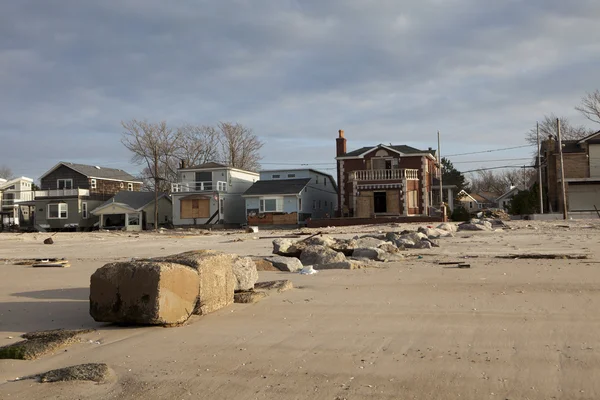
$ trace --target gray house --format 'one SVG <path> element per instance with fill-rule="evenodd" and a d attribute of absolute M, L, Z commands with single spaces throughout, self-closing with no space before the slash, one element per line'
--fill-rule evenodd
<path fill-rule="evenodd" d="M 312 169 L 283 169 L 281 170 L 265 170 L 260 172 L 260 180 L 250 187 L 243 195 L 246 200 L 246 209 L 247 221 L 249 225 L 296 225 L 304 223 L 307 219 L 328 218 L 334 216 L 338 191 L 336 183 L 331 175 Z"/>
<path fill-rule="evenodd" d="M 144 229 L 153 229 L 155 213 L 154 207 L 155 201 L 155 192 L 142 192 L 122 191 L 98 207 L 91 211 L 92 215 L 99 217 L 99 229 L 123 229 L 129 231 L 140 231 Z M 165 193 L 158 194 L 158 225 L 171 223 L 172 219 L 172 203 L 170 197 Z"/>
<path fill-rule="evenodd" d="M 96 166 L 64 162 L 60 162 L 40 177 L 40 190 L 35 191 L 35 223 L 38 228 L 50 230 L 85 230 L 90 229 L 100 220 L 93 215 L 89 212 L 97 207 L 120 191 L 139 191 L 143 183 L 123 170 Z"/>
<path fill-rule="evenodd" d="M 245 204 L 242 195 L 259 177 L 258 173 L 242 170 L 217 163 L 212 162 L 192 167 L 182 166 L 178 171 L 178 182 L 172 184 L 171 191 L 173 210 L 173 226 L 193 226 L 214 224 L 227 225 L 240 225 L 246 223 Z"/>

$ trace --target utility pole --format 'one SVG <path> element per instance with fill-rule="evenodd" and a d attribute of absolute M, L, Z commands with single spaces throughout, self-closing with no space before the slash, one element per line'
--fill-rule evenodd
<path fill-rule="evenodd" d="M 158 232 L 158 184 L 159 180 L 158 173 L 158 159 L 159 157 L 158 152 L 158 148 L 155 144 L 154 151 L 154 182 L 155 186 L 154 190 L 155 194 L 154 211 L 154 230 Z"/>
<path fill-rule="evenodd" d="M 439 175 L 439 180 L 440 200 L 440 207 L 443 207 L 443 199 L 442 178 L 443 170 L 442 172 L 441 152 L 440 137 L 440 133 L 438 130 L 437 134 L 438 144 L 438 155 Z"/>
<path fill-rule="evenodd" d="M 544 214 L 543 207 L 543 197 L 542 180 L 541 157 L 540 151 L 541 151 L 540 145 L 539 130 L 539 122 L 536 122 L 537 145 L 537 152 L 538 176 L 539 204 L 540 214 Z"/>
<path fill-rule="evenodd" d="M 561 181 L 562 196 L 563 202 L 563 217 L 566 221 L 568 218 L 567 201 L 565 181 L 564 165 L 562 145 L 560 120 L 557 117 L 557 131 L 558 143 L 560 159 Z"/>

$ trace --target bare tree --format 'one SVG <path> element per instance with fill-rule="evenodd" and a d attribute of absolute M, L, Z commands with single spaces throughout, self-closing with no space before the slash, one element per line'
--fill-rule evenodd
<path fill-rule="evenodd" d="M 187 124 L 178 128 L 180 142 L 179 143 L 176 156 L 179 160 L 183 160 L 189 166 L 197 165 L 216 160 L 219 158 L 219 133 L 216 128 L 211 126 L 199 125 L 201 126 Z"/>
<path fill-rule="evenodd" d="M 0 178 L 7 179 L 12 179 L 13 177 L 14 176 L 12 171 L 11 168 L 5 165 L 1 165 L 0 168 Z"/>
<path fill-rule="evenodd" d="M 536 177 L 535 169 L 526 167 L 507 170 L 501 172 L 489 170 L 480 170 L 470 177 L 470 183 L 472 192 L 476 193 L 483 192 L 488 192 L 493 193 L 499 196 L 505 193 L 513 187 L 518 186 L 522 188 L 527 188 L 535 181 Z"/>
<path fill-rule="evenodd" d="M 588 93 L 583 97 L 579 106 L 575 107 L 575 109 L 582 113 L 586 118 L 593 122 L 600 124 L 600 90 L 596 89 L 594 92 Z"/>
<path fill-rule="evenodd" d="M 562 140 L 575 140 L 580 139 L 592 133 L 591 130 L 582 125 L 574 125 L 565 117 L 560 117 L 561 131 Z M 541 141 L 545 140 L 550 136 L 557 137 L 557 122 L 556 124 L 557 117 L 553 114 L 545 116 L 539 123 L 539 133 Z M 526 135 L 526 142 L 532 145 L 537 145 L 537 128 L 533 127 Z"/>
<path fill-rule="evenodd" d="M 260 169 L 260 165 L 259 161 L 263 158 L 260 155 L 260 150 L 264 145 L 250 128 L 244 126 L 238 123 L 223 122 L 219 122 L 217 126 L 219 134 L 219 139 L 221 146 L 221 156 L 226 164 L 232 167 L 243 169 L 251 171 L 256 171 Z"/>
<path fill-rule="evenodd" d="M 133 120 L 121 123 L 124 129 L 122 140 L 123 145 L 133 153 L 132 161 L 139 165 L 144 165 L 144 173 L 153 180 L 155 197 L 154 216 L 154 229 L 158 230 L 158 191 L 168 191 L 170 184 L 166 177 L 170 169 L 169 161 L 175 156 L 178 144 L 179 133 L 169 128 L 165 121 L 157 123 L 152 123 L 133 119 Z"/>

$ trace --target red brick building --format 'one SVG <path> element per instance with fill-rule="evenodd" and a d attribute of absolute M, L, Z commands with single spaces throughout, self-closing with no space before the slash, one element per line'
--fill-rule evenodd
<path fill-rule="evenodd" d="M 362 148 L 348 152 L 344 131 L 340 130 L 336 143 L 337 176 L 339 189 L 338 200 L 338 215 L 365 218 L 379 216 L 430 216 L 430 207 L 435 203 L 432 197 L 433 179 L 439 173 L 434 149 L 421 150 L 405 145 L 385 145 L 381 144 Z"/>

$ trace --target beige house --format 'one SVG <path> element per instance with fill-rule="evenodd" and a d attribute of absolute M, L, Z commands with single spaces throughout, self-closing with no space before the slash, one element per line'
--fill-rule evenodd
<path fill-rule="evenodd" d="M 144 229 L 153 229 L 155 212 L 154 208 L 155 200 L 155 196 L 154 192 L 139 192 L 121 191 L 111 199 L 91 211 L 93 215 L 99 217 L 99 229 L 122 229 L 128 231 L 140 231 Z M 161 193 L 158 198 L 158 221 L 159 225 L 168 224 L 172 223 L 172 204 L 171 200 L 167 194 Z"/>

